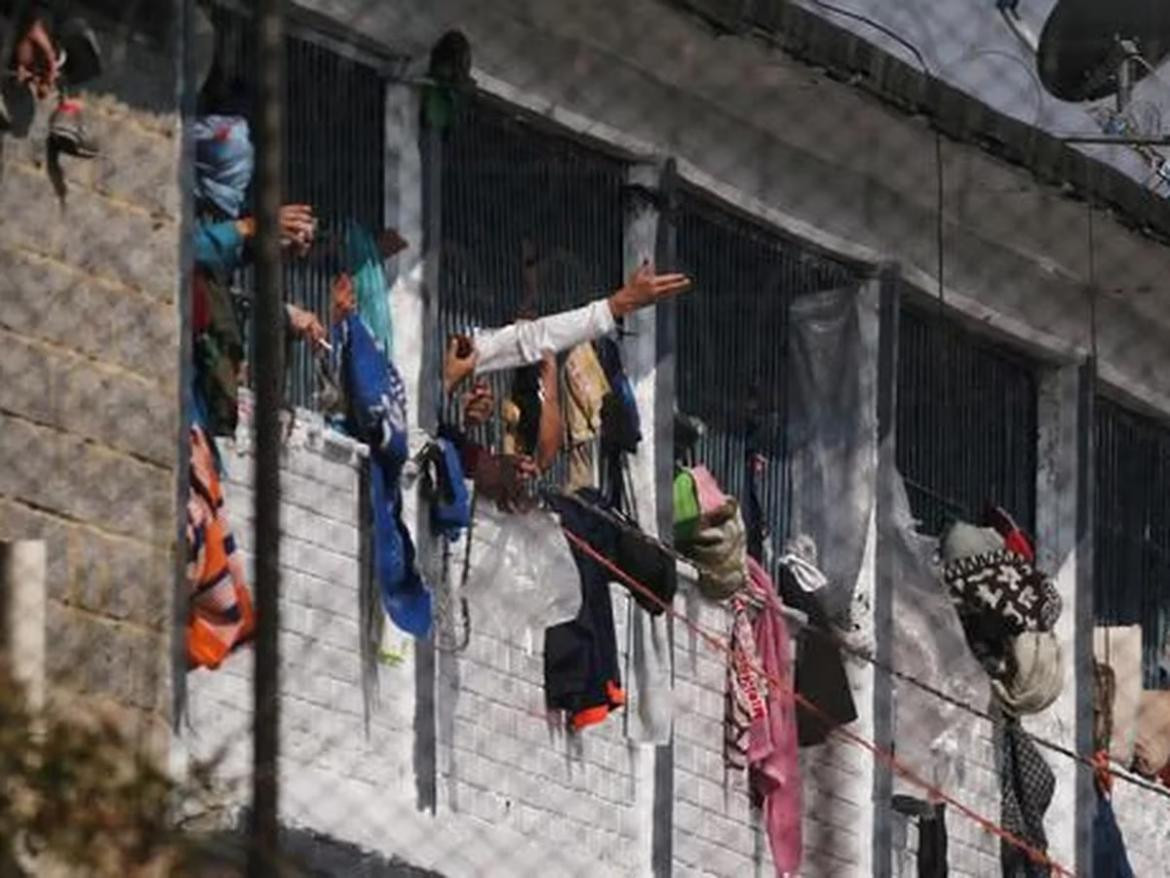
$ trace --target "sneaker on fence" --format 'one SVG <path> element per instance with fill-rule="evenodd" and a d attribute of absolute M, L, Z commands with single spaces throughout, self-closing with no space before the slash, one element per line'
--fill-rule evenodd
<path fill-rule="evenodd" d="M 49 143 L 66 154 L 81 158 L 94 158 L 100 153 L 97 143 L 89 133 L 85 122 L 82 102 L 74 99 L 63 99 L 58 105 L 50 119 L 49 132 Z"/>

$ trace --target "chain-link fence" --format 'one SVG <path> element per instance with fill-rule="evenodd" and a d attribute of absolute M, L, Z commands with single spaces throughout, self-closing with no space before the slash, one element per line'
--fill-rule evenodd
<path fill-rule="evenodd" d="M 179 0 L 140 2 L 0 0 L 0 574 L 0 875 L 82 874 L 279 875 L 1158 875 L 1170 851 L 1170 729 L 1167 554 L 1170 548 L 1170 374 L 1167 80 L 1170 26 L 1156 3 L 693 0 Z"/>

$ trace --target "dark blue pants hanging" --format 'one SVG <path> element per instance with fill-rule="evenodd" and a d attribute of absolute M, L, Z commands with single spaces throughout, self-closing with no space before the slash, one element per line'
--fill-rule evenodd
<path fill-rule="evenodd" d="M 546 629 L 544 659 L 546 698 L 550 708 L 567 711 L 573 728 L 578 730 L 603 721 L 610 711 L 624 705 L 625 696 L 621 686 L 610 586 L 612 576 L 602 565 L 573 546 L 572 550 L 580 577 L 582 604 L 577 619 Z M 615 532 L 612 526 L 571 500 L 550 495 L 550 503 L 561 516 L 563 525 L 608 557 L 613 557 Z"/>

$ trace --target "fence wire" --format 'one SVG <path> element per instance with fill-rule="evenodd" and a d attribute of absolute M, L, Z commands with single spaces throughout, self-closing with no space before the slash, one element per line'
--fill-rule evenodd
<path fill-rule="evenodd" d="M 0 875 L 610 876 L 1163 874 L 1170 851 L 1170 290 L 1168 26 L 1155 4 L 929 0 L 378 0 L 0 0 L 0 777 Z"/>

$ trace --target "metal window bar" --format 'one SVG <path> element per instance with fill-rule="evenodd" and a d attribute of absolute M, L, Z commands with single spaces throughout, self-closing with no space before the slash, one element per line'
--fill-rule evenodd
<path fill-rule="evenodd" d="M 441 212 L 442 234 L 438 350 L 442 351 L 449 334 L 511 323 L 526 303 L 540 316 L 585 303 L 613 291 L 622 282 L 624 163 L 565 136 L 548 132 L 480 95 L 460 103 L 443 138 Z M 526 241 L 538 263 L 536 301 L 528 304 L 523 270 Z M 490 379 L 498 403 L 508 397 L 512 374 L 499 372 Z M 563 481 L 565 464 L 563 455 L 548 477 L 553 482 Z M 484 428 L 476 438 L 490 445 L 500 438 L 499 432 Z M 450 402 L 445 415 L 455 422 L 459 417 L 457 401 Z"/>
<path fill-rule="evenodd" d="M 1095 614 L 1098 624 L 1142 626 L 1144 688 L 1165 688 L 1169 682 L 1161 664 L 1168 627 L 1167 609 L 1170 605 L 1170 427 L 1101 396 L 1096 404 L 1097 468 L 1094 561 Z"/>
<path fill-rule="evenodd" d="M 1037 446 L 1037 382 L 1034 367 L 1013 352 L 965 329 L 929 309 L 905 305 L 900 313 L 897 414 L 897 464 L 907 486 L 911 506 L 923 532 L 938 536 L 952 520 L 978 517 L 988 501 L 1005 507 L 1026 530 L 1035 530 Z"/>
<path fill-rule="evenodd" d="M 314 206 L 323 238 L 306 259 L 286 259 L 284 271 L 284 300 L 315 312 L 322 321 L 328 321 L 330 281 L 344 265 L 345 251 L 339 236 L 347 219 L 356 220 L 376 235 L 381 231 L 384 205 L 385 109 L 385 84 L 377 69 L 304 39 L 289 37 L 286 41 L 287 96 L 285 107 L 285 203 L 307 203 Z M 228 77 L 238 77 L 250 94 L 254 94 L 254 39 L 244 15 L 216 6 L 212 13 L 218 36 L 218 58 Z M 289 405 L 316 407 L 315 380 L 311 350 L 299 343 L 290 347 L 291 358 L 286 364 L 285 398 Z M 235 280 L 245 307 L 246 330 L 252 335 L 246 311 L 255 282 L 251 270 L 244 270 Z"/>
<path fill-rule="evenodd" d="M 695 449 L 697 461 L 707 466 L 727 493 L 745 500 L 748 488 L 746 465 L 749 429 L 755 424 L 757 446 L 768 462 L 761 483 L 761 504 L 771 534 L 782 538 L 787 525 L 788 486 L 785 474 L 786 367 L 789 303 L 800 295 L 847 285 L 857 280 L 857 272 L 847 264 L 825 257 L 733 213 L 694 193 L 684 193 L 676 219 L 679 269 L 694 278 L 694 288 L 679 299 L 676 386 L 678 411 L 701 419 L 707 430 Z"/>

